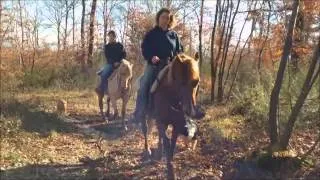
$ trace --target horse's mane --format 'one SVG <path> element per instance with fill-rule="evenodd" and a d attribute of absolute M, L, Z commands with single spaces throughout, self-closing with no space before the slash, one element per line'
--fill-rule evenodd
<path fill-rule="evenodd" d="M 125 59 L 123 59 L 121 64 L 120 65 L 120 66 L 125 67 L 127 68 L 120 68 L 120 70 L 127 71 L 129 71 L 131 77 L 133 72 L 132 71 L 132 63 Z"/>
<path fill-rule="evenodd" d="M 199 69 L 198 61 L 191 57 L 183 53 L 181 53 L 176 56 L 173 61 L 162 70 L 160 72 L 157 77 L 157 79 L 153 84 L 150 91 L 152 93 L 154 93 L 159 86 L 162 79 L 164 79 L 166 75 L 169 83 L 172 83 L 173 79 L 173 72 L 175 68 L 175 64 L 180 63 L 189 65 L 192 72 L 192 74 L 196 74 L 200 72 L 196 72 L 194 71 Z"/>

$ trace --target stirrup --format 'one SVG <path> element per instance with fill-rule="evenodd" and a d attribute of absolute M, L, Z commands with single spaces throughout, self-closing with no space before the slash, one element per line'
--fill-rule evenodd
<path fill-rule="evenodd" d="M 100 69 L 100 70 L 95 73 L 100 76 L 103 70 L 104 69 Z"/>

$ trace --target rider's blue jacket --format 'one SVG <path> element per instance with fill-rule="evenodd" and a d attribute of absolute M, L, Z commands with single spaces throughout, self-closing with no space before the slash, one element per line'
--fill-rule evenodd
<path fill-rule="evenodd" d="M 147 59 L 148 63 L 151 63 L 152 56 L 157 56 L 162 60 L 166 60 L 166 59 L 176 55 L 178 53 L 183 52 L 183 48 L 181 44 L 180 40 L 176 32 L 172 30 L 164 30 L 158 26 L 156 26 L 146 34 L 144 38 L 141 46 L 142 50 L 142 53 L 146 61 Z"/>
<path fill-rule="evenodd" d="M 109 43 L 105 45 L 104 50 L 105 56 L 108 64 L 112 64 L 116 62 L 120 62 L 122 59 L 126 58 L 126 52 L 122 44 L 118 42 L 113 42 L 115 43 Z"/>

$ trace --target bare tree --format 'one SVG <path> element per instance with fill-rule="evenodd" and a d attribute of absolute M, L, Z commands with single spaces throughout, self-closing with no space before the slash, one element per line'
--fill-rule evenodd
<path fill-rule="evenodd" d="M 239 54 L 238 57 L 238 62 L 234 71 L 234 75 L 235 74 L 232 80 L 231 81 L 230 89 L 229 89 L 227 97 L 229 98 L 235 82 L 238 75 L 240 65 L 242 61 L 242 59 L 244 55 L 243 54 L 246 46 L 250 40 L 252 36 L 254 29 L 255 29 L 254 26 L 251 26 L 251 30 L 249 35 L 241 49 Z M 256 7 L 257 3 L 257 1 L 251 1 L 254 2 L 254 8 Z M 250 13 L 251 12 L 248 12 L 246 19 L 246 21 L 248 17 Z M 237 45 L 238 47 L 238 44 Z"/>
<path fill-rule="evenodd" d="M 202 34 L 203 18 L 204 4 L 204 0 L 201 0 L 200 13 L 200 21 L 198 17 L 199 23 L 199 48 L 200 64 L 200 68 L 202 67 L 203 59 L 202 44 Z"/>
<path fill-rule="evenodd" d="M 237 51 L 240 44 L 240 43 L 242 36 L 243 31 L 246 23 L 247 22 L 248 14 L 249 14 L 248 12 L 245 18 L 245 20 L 242 26 L 238 39 L 236 46 L 234 50 L 233 55 L 229 64 L 226 77 L 225 80 L 224 87 L 228 81 L 230 73 L 231 68 L 234 62 Z M 230 94 L 229 92 L 227 98 L 228 100 L 230 95 Z M 232 90 L 228 91 L 230 92 Z"/>
<path fill-rule="evenodd" d="M 210 64 L 211 62 L 211 102 L 214 103 L 215 95 L 215 85 L 216 67 L 215 58 L 214 51 L 215 51 L 214 47 L 215 41 L 215 37 L 217 22 L 218 14 L 219 12 L 220 0 L 218 0 L 216 3 L 215 13 L 214 24 L 211 36 L 211 59 Z"/>
<path fill-rule="evenodd" d="M 2 14 L 3 9 L 2 11 L 3 8 L 2 5 L 2 1 L 0 1 L 0 63 L 2 59 L 2 49 L 3 37 L 2 32 L 3 34 L 3 30 L 2 27 L 3 29 Z"/>
<path fill-rule="evenodd" d="M 33 50 L 32 57 L 31 72 L 32 74 L 34 69 L 35 64 L 36 56 L 38 56 L 38 52 L 39 44 L 39 29 L 41 25 L 42 21 L 40 18 L 42 14 L 42 11 L 36 5 L 35 14 L 32 18 L 32 23 L 31 21 L 32 29 L 33 38 L 32 41 L 33 41 L 32 46 Z"/>
<path fill-rule="evenodd" d="M 63 10 L 64 4 L 65 3 L 61 0 L 57 0 L 55 1 L 45 1 L 46 6 L 48 11 L 50 14 L 48 18 L 48 19 L 55 27 L 57 31 L 57 49 L 58 51 L 57 56 L 58 56 L 60 51 L 61 45 L 61 38 L 60 40 L 61 32 L 61 26 L 62 20 L 64 16 Z"/>
<path fill-rule="evenodd" d="M 108 10 L 108 0 L 104 0 L 103 11 L 104 27 L 104 34 L 103 36 L 104 40 L 104 44 L 108 43 L 107 42 L 107 40 L 106 36 L 107 38 L 108 24 L 109 14 L 110 14 Z"/>
<path fill-rule="evenodd" d="M 258 70 L 260 70 L 262 65 L 262 54 L 266 43 L 269 37 L 270 26 L 271 10 L 272 10 L 271 7 L 271 3 L 272 2 L 268 1 L 268 5 L 269 9 L 267 21 L 267 30 L 265 38 L 263 42 L 259 53 L 258 64 Z M 261 32 L 263 31 L 261 30 L 260 30 Z"/>
<path fill-rule="evenodd" d="M 277 74 L 276 80 L 271 95 L 269 109 L 269 132 L 271 142 L 271 146 L 275 145 L 279 140 L 279 136 L 277 118 L 277 109 L 279 102 L 279 95 L 281 87 L 287 62 L 292 46 L 293 32 L 299 6 L 299 0 L 295 0 L 293 4 L 293 8 L 291 17 L 287 29 L 287 33 L 285 43 L 283 48 L 283 52 L 279 67 Z"/>
<path fill-rule="evenodd" d="M 77 2 L 78 1 L 74 0 L 72 2 L 72 43 L 74 49 L 75 39 L 75 7 Z"/>
<path fill-rule="evenodd" d="M 230 2 L 231 1 L 227 0 L 227 4 L 225 7 L 224 5 L 222 6 L 223 10 L 221 14 L 221 18 L 224 14 L 223 23 L 223 25 L 222 26 L 220 22 L 219 25 L 219 35 L 220 37 L 218 43 L 219 48 L 217 54 L 215 61 L 216 65 L 215 67 L 217 72 L 218 67 L 218 63 L 220 59 L 221 53 L 222 48 L 224 43 L 223 42 L 224 39 L 226 39 L 226 32 L 225 34 L 226 26 L 226 22 L 228 18 L 229 7 L 231 6 Z M 218 93 L 218 102 L 222 102 L 222 96 L 223 95 L 219 94 L 219 90 Z M 217 73 L 216 75 L 215 73 L 215 81 L 216 79 Z M 231 12 L 231 9 L 230 10 Z"/>
<path fill-rule="evenodd" d="M 19 10 L 19 21 L 21 32 L 21 39 L 20 60 L 22 67 L 25 68 L 24 57 L 24 27 L 23 20 L 22 9 L 23 9 L 21 5 L 21 0 L 18 0 Z"/>
<path fill-rule="evenodd" d="M 110 17 L 111 19 L 111 14 L 113 10 L 121 1 L 108 0 L 104 0 L 103 9 L 104 28 L 104 32 L 103 36 L 104 40 L 104 44 L 108 43 L 107 42 L 107 37 L 108 27 L 110 23 L 109 24 Z"/>
<path fill-rule="evenodd" d="M 65 24 L 63 43 L 63 49 L 65 50 L 67 48 L 67 44 L 68 30 L 68 23 L 69 13 L 72 7 L 72 3 L 69 2 L 69 0 L 64 0 L 65 6 Z"/>
<path fill-rule="evenodd" d="M 236 15 L 237 15 L 240 3 L 240 0 L 238 0 L 236 8 L 234 12 L 232 11 L 232 8 L 233 7 L 231 7 L 230 14 L 226 36 L 223 50 L 223 54 L 222 59 L 220 63 L 220 66 L 218 76 L 218 99 L 220 103 L 223 99 L 224 93 L 224 88 L 223 83 L 225 67 L 226 64 L 228 51 L 230 42 L 232 35 L 232 31 L 234 26 L 234 22 Z M 233 14 L 232 19 L 231 16 L 232 12 L 234 13 Z M 232 6 L 234 5 L 230 5 Z"/>
<path fill-rule="evenodd" d="M 85 13 L 85 9 L 86 3 L 85 5 L 85 0 L 82 0 L 82 9 L 81 26 L 81 53 L 80 60 L 82 71 L 86 70 L 85 69 L 85 60 L 86 62 L 85 55 L 86 52 L 85 47 L 85 36 L 84 32 L 85 33 L 84 29 Z"/>
<path fill-rule="evenodd" d="M 239 68 L 242 61 L 242 59 L 244 55 L 245 54 L 243 54 L 248 43 L 251 38 L 252 33 L 253 35 L 254 28 L 251 28 L 251 31 L 243 46 L 242 47 L 238 56 L 238 62 L 233 73 L 234 73 L 234 76 L 232 80 L 231 81 L 230 89 L 229 89 L 227 97 L 229 98 L 231 94 L 233 88 L 236 80 L 238 76 Z"/>
<path fill-rule="evenodd" d="M 87 63 L 89 68 L 91 68 L 93 65 L 92 58 L 93 54 L 93 50 L 94 34 L 94 24 L 95 18 L 96 6 L 97 0 L 92 0 L 92 3 L 90 17 L 89 34 L 89 38 L 88 53 L 88 58 Z"/>
<path fill-rule="evenodd" d="M 280 150 L 284 150 L 287 148 L 292 132 L 295 122 L 297 119 L 299 113 L 312 87 L 316 81 L 319 76 L 320 70 L 320 36 L 318 42 L 318 43 L 314 49 L 314 52 L 312 60 L 309 66 L 309 69 L 305 80 L 299 96 L 294 107 L 293 108 L 289 117 L 285 130 L 280 139 Z"/>

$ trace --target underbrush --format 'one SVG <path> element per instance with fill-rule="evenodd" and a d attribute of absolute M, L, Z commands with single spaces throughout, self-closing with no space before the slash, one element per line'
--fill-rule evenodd
<path fill-rule="evenodd" d="M 275 77 L 275 72 L 270 71 L 260 71 L 259 73 L 255 70 L 251 68 L 251 65 L 246 64 L 241 66 L 239 72 L 235 85 L 232 92 L 231 108 L 230 113 L 243 115 L 246 119 L 255 121 L 263 127 L 267 127 L 268 116 L 271 91 L 274 85 Z M 278 117 L 280 124 L 286 123 L 293 107 L 301 91 L 301 89 L 307 73 L 307 67 L 301 66 L 299 71 L 293 73 L 289 67 L 286 71 L 279 98 Z M 314 85 L 309 94 L 299 115 L 296 127 L 303 128 L 308 128 L 317 123 L 316 120 L 319 115 L 320 103 L 320 85 L 318 80 Z"/>
<path fill-rule="evenodd" d="M 42 57 L 43 59 L 38 60 L 34 67 L 22 67 L 9 61 L 5 64 L 1 64 L 1 92 L 15 92 L 45 88 L 55 88 L 68 90 L 73 89 L 81 89 L 92 88 L 96 85 L 98 77 L 95 72 L 100 68 L 101 64 L 103 64 L 103 60 L 98 51 L 94 56 L 94 63 L 92 68 L 88 68 L 84 71 L 81 67 L 80 63 L 75 61 L 72 57 L 64 59 L 60 59 L 57 61 L 52 57 Z"/>

